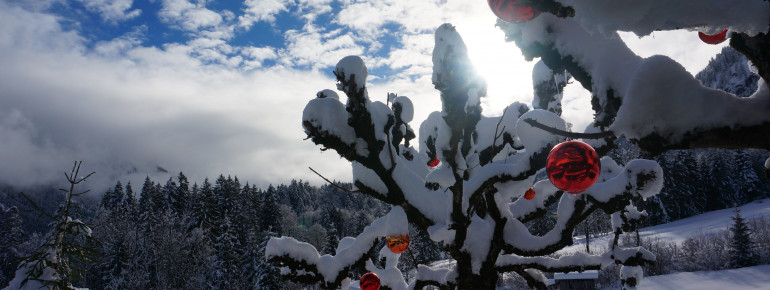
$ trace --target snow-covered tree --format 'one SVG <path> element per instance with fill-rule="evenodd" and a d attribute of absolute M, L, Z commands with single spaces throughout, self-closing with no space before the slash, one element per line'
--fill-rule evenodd
<path fill-rule="evenodd" d="M 644 249 L 621 249 L 616 245 L 607 253 L 600 255 L 578 253 L 555 259 L 541 257 L 572 243 L 572 232 L 578 223 L 598 208 L 615 215 L 614 225 L 618 232 L 639 213 L 629 204 L 632 200 L 653 195 L 661 189 L 662 173 L 656 163 L 643 160 L 631 161 L 624 170 L 608 159 L 602 160 L 604 181 L 580 195 L 565 194 L 545 180 L 533 185 L 535 175 L 543 165 L 550 147 L 565 139 L 534 127 L 524 120 L 528 119 L 565 129 L 565 123 L 554 113 L 538 110 L 524 114 L 526 106 L 516 103 L 501 117 L 493 118 L 482 116 L 479 100 L 485 93 L 485 83 L 472 72 L 462 40 L 451 25 L 443 25 L 436 33 L 436 48 L 434 52 L 434 82 L 441 93 L 444 111 L 431 115 L 421 127 L 421 153 L 392 135 L 393 130 L 410 131 L 406 121 L 412 121 L 413 107 L 406 97 L 394 97 L 392 103 L 402 105 L 399 116 L 383 103 L 369 101 L 364 85 L 367 70 L 359 57 L 345 57 L 337 66 L 338 88 L 348 95 L 347 106 L 343 105 L 333 91 L 323 91 L 305 109 L 303 124 L 314 142 L 335 150 L 353 163 L 354 183 L 358 190 L 394 205 L 390 213 L 374 222 L 355 238 L 342 239 L 334 256 L 320 256 L 314 247 L 287 237 L 270 240 L 266 253 L 271 260 L 288 269 L 281 272 L 301 282 L 318 283 L 325 287 L 337 287 L 355 267 L 380 274 L 384 285 L 393 288 L 406 288 L 407 284 L 396 267 L 398 256 L 379 251 L 386 258 L 385 269 L 379 269 L 369 260 L 370 250 L 386 235 L 408 234 L 408 220 L 429 232 L 433 240 L 443 242 L 456 263 L 451 269 L 431 269 L 421 265 L 412 286 L 474 287 L 493 288 L 501 272 L 517 272 L 535 286 L 545 287 L 545 277 L 540 271 L 563 271 L 597 269 L 604 263 L 618 262 L 632 268 L 624 271 L 635 278 L 640 262 L 655 259 Z M 531 235 L 523 223 L 545 214 L 545 207 L 558 201 L 559 218 L 553 228 L 543 236 Z M 532 185 L 538 194 L 533 201 L 517 198 Z M 430 155 L 438 156 L 442 164 L 431 171 L 427 165 Z M 504 132 L 513 138 L 496 139 Z M 404 123 L 396 128 L 397 120 Z M 629 275 L 629 286 L 634 283 Z"/>
<path fill-rule="evenodd" d="M 486 95 L 486 83 L 473 72 L 463 41 L 452 25 L 445 24 L 436 29 L 432 81 L 441 94 L 442 112 L 434 112 L 420 125 L 419 152 L 409 145 L 413 108 L 408 98 L 390 93 L 387 104 L 370 100 L 366 88 L 367 69 L 360 57 L 350 56 L 341 59 L 334 70 L 338 88 L 348 99 L 343 102 L 334 90 L 322 90 L 304 108 L 302 124 L 309 138 L 325 150 L 331 149 L 352 163 L 355 192 L 370 195 L 393 206 L 389 213 L 373 222 L 355 237 L 342 238 L 334 255 L 321 255 L 314 247 L 290 237 L 272 238 L 266 248 L 266 258 L 282 268 L 283 277 L 328 288 L 338 287 L 359 270 L 377 273 L 385 286 L 394 289 L 419 288 L 430 285 L 446 288 L 495 288 L 500 273 L 517 273 L 532 287 L 545 288 L 545 272 L 582 271 L 612 264 L 621 264 L 619 276 L 624 288 L 633 288 L 643 276 L 640 265 L 656 258 L 644 248 L 623 248 L 617 243 L 621 234 L 634 230 L 646 213 L 637 210 L 632 203 L 659 193 L 663 182 L 663 170 L 654 160 L 631 160 L 622 167 L 608 157 L 602 158 L 599 182 L 580 194 L 565 194 L 548 180 L 534 181 L 552 147 L 568 138 L 587 138 L 601 155 L 612 149 L 614 140 L 621 137 L 636 143 L 647 157 L 673 149 L 716 147 L 731 148 L 770 148 L 770 138 L 765 138 L 770 127 L 770 92 L 766 83 L 770 75 L 768 27 L 770 23 L 770 2 L 757 0 L 736 2 L 721 0 L 672 2 L 663 0 L 635 1 L 521 0 L 517 2 L 543 12 L 530 21 L 518 23 L 498 22 L 508 40 L 515 41 L 527 59 L 540 58 L 534 76 L 536 111 L 515 102 L 498 117 L 483 116 L 479 99 Z M 703 86 L 679 64 L 664 55 L 643 58 L 633 53 L 618 36 L 617 31 L 630 31 L 642 36 L 657 30 L 671 30 L 684 28 L 714 33 L 729 27 L 731 46 L 749 58 L 760 77 L 758 88 L 751 97 L 742 98 Z M 407 282 L 396 266 L 400 255 L 380 250 L 386 261 L 383 267 L 370 259 L 384 236 L 408 233 L 408 222 L 428 231 L 432 240 L 443 243 L 453 262 L 446 267 L 418 265 L 416 278 Z M 572 253 L 556 259 L 544 257 L 572 243 L 575 227 L 598 209 L 610 214 L 614 237 L 606 253 Z M 567 132 L 567 125 L 558 115 L 560 108 L 560 87 L 565 78 L 573 78 L 592 94 L 595 122 L 583 133 Z M 547 207 L 557 203 L 554 226 L 541 235 L 531 234 L 525 224 L 548 214 Z M 531 201 L 520 197 L 531 187 L 537 194 Z M 553 81 L 557 90 L 544 92 L 542 82 Z M 434 168 L 428 168 L 435 156 L 441 162 Z"/>
<path fill-rule="evenodd" d="M 734 267 L 745 267 L 757 265 L 759 258 L 758 256 L 754 251 L 749 228 L 744 218 L 740 214 L 740 210 L 736 207 L 734 211 L 735 215 L 732 217 L 733 223 L 730 228 L 732 235 L 730 245 L 731 265 Z"/>
<path fill-rule="evenodd" d="M 16 272 L 15 278 L 11 280 L 7 289 L 74 289 L 72 283 L 76 280 L 81 278 L 88 266 L 92 262 L 97 253 L 97 241 L 92 235 L 92 229 L 79 219 L 75 213 L 76 201 L 72 198 L 89 192 L 75 192 L 75 186 L 84 181 L 93 174 L 93 172 L 83 177 L 79 175 L 82 162 L 76 162 L 70 174 L 64 173 L 70 185 L 69 189 L 61 189 L 65 194 L 65 199 L 60 205 L 58 212 L 54 214 L 48 214 L 33 203 L 39 213 L 52 219 L 50 231 L 46 234 L 45 241 L 41 247 L 31 255 L 22 259 Z"/>
<path fill-rule="evenodd" d="M 3 204 L 0 204 L 0 286 L 5 286 L 12 279 L 16 269 L 15 267 L 20 254 L 19 247 L 23 241 L 24 232 L 22 228 L 22 221 L 17 207 L 6 208 Z"/>

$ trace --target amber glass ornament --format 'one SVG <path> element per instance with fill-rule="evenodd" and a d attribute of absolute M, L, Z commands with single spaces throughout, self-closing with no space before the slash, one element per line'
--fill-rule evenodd
<path fill-rule="evenodd" d="M 597 153 L 591 146 L 583 142 L 577 141 L 568 141 L 556 145 L 551 151 L 546 162 L 546 172 L 551 182 L 558 188 L 573 194 L 583 192 L 594 184 L 598 178 L 601 168 L 601 164 Z"/>
<path fill-rule="evenodd" d="M 360 280 L 360 289 L 365 290 L 379 290 L 380 288 L 380 281 L 379 277 L 375 274 L 370 272 L 363 275 Z"/>
<path fill-rule="evenodd" d="M 535 17 L 541 13 L 532 7 L 531 6 L 518 4 L 516 0 L 488 0 L 488 3 L 491 9 L 496 16 L 505 21 L 515 23 L 525 22 Z"/>
<path fill-rule="evenodd" d="M 408 235 L 387 235 L 386 241 L 388 248 L 393 252 L 398 254 L 404 252 L 408 248 L 410 239 Z"/>
<path fill-rule="evenodd" d="M 527 200 L 532 200 L 535 196 L 535 190 L 532 188 L 530 188 L 525 192 L 524 197 Z"/>
<path fill-rule="evenodd" d="M 727 38 L 726 36 L 728 31 L 729 30 L 725 29 L 719 33 L 711 35 L 703 33 L 704 32 L 698 32 L 698 35 L 701 40 L 706 43 L 715 45 L 724 42 Z"/>

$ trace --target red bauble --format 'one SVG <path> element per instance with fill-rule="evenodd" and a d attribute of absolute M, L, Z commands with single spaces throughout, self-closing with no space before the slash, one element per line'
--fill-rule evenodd
<path fill-rule="evenodd" d="M 702 32 L 698 32 L 698 35 L 700 39 L 704 42 L 708 44 L 718 44 L 723 42 L 727 39 L 726 37 L 728 29 L 724 29 L 724 30 L 717 34 L 709 35 Z"/>
<path fill-rule="evenodd" d="M 409 239 L 408 235 L 388 235 L 386 238 L 386 243 L 388 248 L 393 252 L 398 254 L 404 252 L 408 248 L 409 244 Z"/>
<path fill-rule="evenodd" d="M 533 188 L 530 188 L 525 192 L 524 197 L 527 200 L 532 200 L 535 196 L 535 192 Z"/>
<path fill-rule="evenodd" d="M 429 167 L 434 167 L 438 165 L 439 163 L 439 159 L 438 161 L 437 156 L 434 156 L 433 158 L 428 164 Z"/>
<path fill-rule="evenodd" d="M 539 11 L 530 6 L 518 4 L 516 0 L 488 0 L 488 4 L 496 16 L 505 21 L 516 23 L 524 22 L 530 20 L 540 14 Z"/>
<path fill-rule="evenodd" d="M 370 272 L 363 275 L 360 280 L 360 289 L 365 290 L 379 290 L 380 288 L 380 281 L 379 277 L 375 274 Z"/>
<path fill-rule="evenodd" d="M 546 171 L 551 182 L 558 188 L 571 193 L 579 193 L 586 190 L 594 184 L 598 178 L 601 169 L 601 165 L 599 157 L 595 150 L 589 145 L 583 142 L 577 141 L 568 141 L 556 145 L 551 151 L 547 159 L 546 167 Z"/>

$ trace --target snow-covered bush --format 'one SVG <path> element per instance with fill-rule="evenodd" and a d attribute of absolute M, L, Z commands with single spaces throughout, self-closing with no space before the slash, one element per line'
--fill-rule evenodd
<path fill-rule="evenodd" d="M 502 273 L 516 273 L 532 287 L 545 288 L 545 272 L 581 271 L 616 264 L 623 287 L 632 289 L 642 277 L 642 264 L 655 260 L 655 255 L 640 247 L 623 248 L 617 243 L 622 233 L 633 231 L 646 214 L 635 209 L 633 202 L 655 195 L 662 189 L 663 171 L 657 163 L 647 160 L 632 160 L 623 167 L 606 157 L 601 160 L 602 171 L 597 183 L 581 194 L 565 194 L 547 180 L 534 181 L 552 147 L 568 138 L 587 138 L 604 155 L 617 137 L 626 137 L 651 156 L 675 148 L 723 147 L 732 148 L 749 147 L 770 148 L 770 138 L 753 138 L 770 128 L 770 92 L 766 84 L 769 72 L 767 35 L 770 3 L 757 0 L 734 3 L 723 0 L 685 1 L 680 6 L 664 0 L 618 1 L 532 0 L 520 2 L 544 13 L 525 23 L 498 22 L 509 40 L 515 41 L 528 59 L 541 58 L 537 75 L 569 75 L 591 92 L 596 122 L 582 134 L 566 132 L 566 124 L 559 116 L 561 95 L 539 90 L 535 79 L 535 111 L 518 102 L 511 104 L 500 117 L 483 116 L 479 99 L 486 96 L 486 83 L 474 72 L 461 37 L 449 23 L 436 29 L 432 80 L 442 99 L 442 112 L 434 112 L 419 126 L 419 152 L 409 144 L 416 135 L 410 125 L 413 109 L 405 97 L 392 94 L 386 103 L 370 101 L 366 87 L 367 69 L 362 59 L 355 56 L 344 57 L 336 66 L 337 88 L 348 98 L 344 101 L 332 90 L 323 90 L 304 107 L 302 124 L 309 138 L 325 150 L 331 149 L 352 163 L 355 192 L 375 197 L 393 206 L 389 213 L 373 222 L 357 236 L 342 238 L 333 254 L 321 255 L 315 247 L 290 237 L 272 238 L 266 247 L 266 258 L 282 268 L 281 275 L 296 281 L 328 288 L 349 286 L 356 270 L 379 274 L 383 286 L 393 289 L 420 288 L 431 285 L 443 288 L 494 289 Z M 757 91 L 750 98 L 738 99 L 734 95 L 704 87 L 678 63 L 664 56 L 640 57 L 629 50 L 615 32 L 619 30 L 645 35 L 653 31 L 685 28 L 717 31 L 729 26 L 732 46 L 750 58 L 761 77 Z M 387 260 L 382 268 L 370 259 L 383 237 L 408 233 L 408 222 L 428 231 L 432 240 L 443 243 L 452 261 L 436 266 L 419 265 L 415 279 L 406 281 L 397 266 L 400 256 L 382 248 L 378 253 Z M 556 258 L 545 257 L 572 243 L 575 227 L 598 209 L 610 215 L 614 237 L 603 254 L 574 253 Z M 556 222 L 542 235 L 532 235 L 525 224 L 543 217 L 552 204 L 558 204 Z M 520 198 L 530 187 L 537 193 L 532 200 Z M 720 9 L 691 9 L 696 5 L 714 5 Z"/>

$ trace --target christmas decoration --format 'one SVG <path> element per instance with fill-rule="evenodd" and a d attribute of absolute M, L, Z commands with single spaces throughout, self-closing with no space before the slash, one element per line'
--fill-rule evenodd
<path fill-rule="evenodd" d="M 360 280 L 360 289 L 365 290 L 379 290 L 380 288 L 380 281 L 379 277 L 375 274 L 370 272 L 363 275 Z"/>
<path fill-rule="evenodd" d="M 527 200 L 532 200 L 535 196 L 535 192 L 533 188 L 530 188 L 525 192 L 524 197 Z"/>
<path fill-rule="evenodd" d="M 591 146 L 583 142 L 577 141 L 568 141 L 556 145 L 551 151 L 547 159 L 546 170 L 550 181 L 558 188 L 573 194 L 582 192 L 592 186 L 598 178 L 601 167 L 600 161 L 597 153 Z"/>
<path fill-rule="evenodd" d="M 439 164 L 439 160 L 438 160 L 437 156 L 434 156 L 433 158 L 428 164 L 429 167 L 435 167 Z"/>
<path fill-rule="evenodd" d="M 724 29 L 724 30 L 716 34 L 711 35 L 703 33 L 704 32 L 698 32 L 698 35 L 701 40 L 706 43 L 715 45 L 723 42 L 727 39 L 726 37 L 727 33 L 727 29 Z"/>
<path fill-rule="evenodd" d="M 541 13 L 530 6 L 518 4 L 517 1 L 509 0 L 488 0 L 488 4 L 496 16 L 505 21 L 515 23 L 525 22 L 535 17 Z"/>
<path fill-rule="evenodd" d="M 398 254 L 404 252 L 408 248 L 410 239 L 408 235 L 388 235 L 386 239 L 387 247 L 393 252 Z"/>

